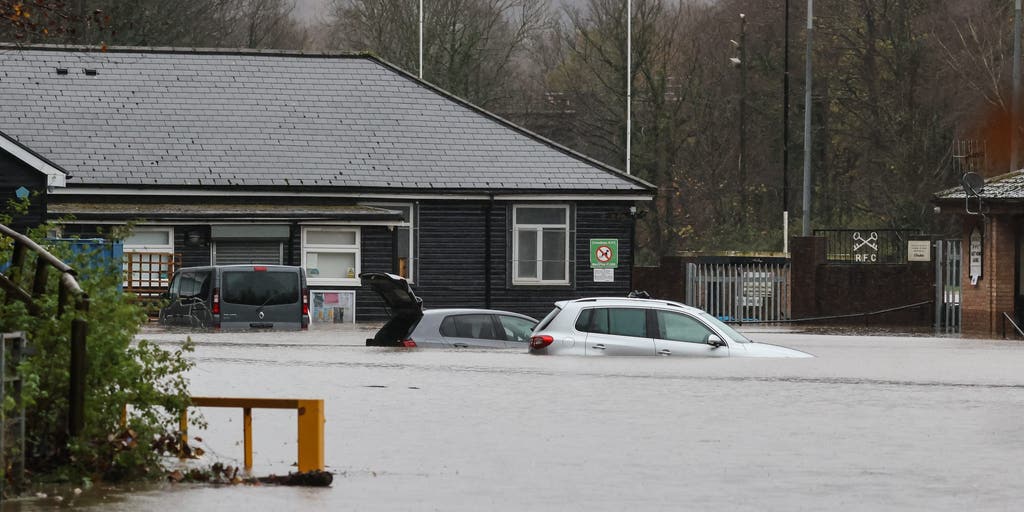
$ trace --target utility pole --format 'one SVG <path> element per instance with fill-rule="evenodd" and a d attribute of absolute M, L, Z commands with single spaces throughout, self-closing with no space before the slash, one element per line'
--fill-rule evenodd
<path fill-rule="evenodd" d="M 1015 0 L 1015 7 L 1013 73 L 1012 108 L 1010 130 L 1011 144 L 1010 167 L 1009 171 L 1012 172 L 1019 170 L 1018 162 L 1019 144 L 1020 133 L 1018 127 L 1021 120 L 1020 115 L 1021 59 L 1022 0 Z"/>
<path fill-rule="evenodd" d="M 632 0 L 627 0 L 627 18 L 626 65 L 626 146 L 625 152 L 626 170 L 627 175 L 631 174 L 631 87 L 632 83 L 631 62 L 631 50 Z"/>
<path fill-rule="evenodd" d="M 811 198 L 811 155 L 812 149 L 811 144 L 812 140 L 811 123 L 812 101 L 812 59 L 813 37 L 813 0 L 808 0 L 807 13 L 807 34 L 805 92 L 804 141 L 803 202 L 802 236 L 810 236 Z"/>
<path fill-rule="evenodd" d="M 746 154 L 746 136 L 745 132 L 746 116 L 747 70 L 747 65 L 745 37 L 745 16 L 742 12 L 740 15 L 740 40 L 739 44 L 740 54 L 741 91 L 739 105 L 739 122 L 740 126 L 739 151 L 739 177 L 740 199 L 740 218 L 741 224 L 745 224 L 746 219 L 747 201 L 747 195 L 746 190 L 747 178 L 746 165 L 747 161 Z"/>
<path fill-rule="evenodd" d="M 423 0 L 419 0 L 419 79 L 423 80 L 423 43 L 424 29 L 423 6 Z"/>
<path fill-rule="evenodd" d="M 788 206 L 789 190 L 788 177 L 789 155 L 788 149 L 789 139 L 790 84 L 789 50 L 790 36 L 790 0 L 785 0 L 784 26 L 784 50 L 783 111 L 783 130 L 782 153 L 783 158 L 782 175 L 782 199 L 783 221 L 783 253 L 788 255 L 788 236 L 789 210 Z"/>

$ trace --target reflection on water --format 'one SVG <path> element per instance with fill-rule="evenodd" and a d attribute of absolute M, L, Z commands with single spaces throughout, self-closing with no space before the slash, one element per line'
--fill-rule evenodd
<path fill-rule="evenodd" d="M 326 461 L 336 476 L 332 489 L 163 485 L 132 492 L 86 492 L 75 508 L 114 510 L 290 510 L 319 508 L 366 510 L 786 510 L 828 509 L 1013 510 L 1024 498 L 1019 461 L 1024 460 L 1024 346 L 1016 342 L 928 337 L 837 335 L 769 328 L 744 329 L 753 339 L 815 353 L 814 359 L 697 359 L 537 357 L 518 351 L 394 349 L 362 346 L 376 326 L 333 325 L 305 332 L 187 333 L 148 328 L 141 336 L 171 347 L 190 334 L 197 344 L 191 387 L 195 395 L 326 399 Z M 287 473 L 295 459 L 295 412 L 254 410 L 255 474 Z M 241 411 L 204 409 L 210 430 L 198 433 L 210 458 L 236 464 L 241 458 Z M 51 498 L 19 502 L 11 510 L 47 509 L 56 503 Z"/>

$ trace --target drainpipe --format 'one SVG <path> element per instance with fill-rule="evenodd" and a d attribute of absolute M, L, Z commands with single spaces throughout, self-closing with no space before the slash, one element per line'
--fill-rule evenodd
<path fill-rule="evenodd" d="M 492 216 L 494 200 L 494 193 L 489 193 L 489 200 L 484 208 L 485 222 L 485 231 L 484 235 L 485 239 L 484 256 L 484 290 L 485 308 L 491 309 L 492 282 L 491 284 L 492 270 Z"/>

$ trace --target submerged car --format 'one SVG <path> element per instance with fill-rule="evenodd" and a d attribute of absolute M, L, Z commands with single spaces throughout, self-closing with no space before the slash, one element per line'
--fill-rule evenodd
<path fill-rule="evenodd" d="M 554 309 L 544 318 L 532 335 L 529 350 L 532 354 L 585 355 L 716 357 L 814 357 L 804 352 L 784 347 L 754 342 L 705 311 L 676 302 L 651 299 L 623 298 L 587 298 L 557 302 Z"/>
<path fill-rule="evenodd" d="M 470 348 L 526 348 L 537 320 L 528 316 L 500 310 L 462 308 L 423 310 L 421 299 L 414 294 L 404 277 L 386 273 L 368 272 L 360 274 L 363 285 L 372 288 L 381 296 L 390 312 L 391 317 L 372 338 L 366 340 L 366 346 Z"/>

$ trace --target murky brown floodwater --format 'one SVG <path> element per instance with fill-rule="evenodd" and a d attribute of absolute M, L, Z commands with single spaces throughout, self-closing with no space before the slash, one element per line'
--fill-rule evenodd
<path fill-rule="evenodd" d="M 538 357 L 513 351 L 457 351 L 368 348 L 362 345 L 366 330 L 335 326 L 301 333 L 194 333 L 197 366 L 191 376 L 194 395 L 326 399 L 326 461 L 336 477 L 332 488 L 161 486 L 107 492 L 92 490 L 61 505 L 100 510 L 508 510 L 978 510 L 1018 510 L 1024 500 L 1024 347 L 1021 343 L 923 337 L 843 336 L 746 329 L 757 340 L 789 346 L 818 355 L 813 359 L 711 359 Z M 293 411 L 254 411 L 255 474 L 286 473 L 295 459 L 295 417 Z M 199 433 L 208 451 L 207 462 L 241 460 L 241 412 L 206 409 L 210 430 Z M 142 336 L 172 347 L 186 336 L 150 327 Z M 49 509 L 57 503 L 52 497 L 7 504 L 9 510 Z"/>

